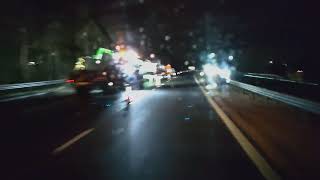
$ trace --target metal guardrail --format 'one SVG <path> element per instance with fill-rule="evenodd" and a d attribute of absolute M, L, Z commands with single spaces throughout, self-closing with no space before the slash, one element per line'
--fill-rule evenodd
<path fill-rule="evenodd" d="M 232 80 L 229 83 L 233 85 L 260 95 L 268 97 L 275 100 L 280 101 L 287 104 L 300 108 L 304 110 L 318 114 L 320 114 L 320 104 L 315 102 L 296 97 L 281 93 L 270 90 L 263 88 L 247 84 Z"/>
<path fill-rule="evenodd" d="M 29 88 L 43 86 L 53 85 L 57 84 L 61 84 L 65 82 L 64 78 L 59 80 L 45 81 L 34 82 L 26 83 L 9 84 L 0 85 L 0 91 L 12 90 L 16 89 Z"/>
<path fill-rule="evenodd" d="M 291 80 L 278 77 L 275 75 L 271 76 L 273 75 L 262 74 L 246 73 L 248 74 L 244 74 L 243 76 L 253 78 L 263 79 L 274 80 L 286 82 L 301 84 L 310 85 L 316 86 L 319 84 L 308 82 L 303 82 L 295 81 Z"/>

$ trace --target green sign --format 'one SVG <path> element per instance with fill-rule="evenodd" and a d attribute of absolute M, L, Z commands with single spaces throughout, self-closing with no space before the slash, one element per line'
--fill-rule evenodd
<path fill-rule="evenodd" d="M 97 54 L 93 55 L 93 59 L 97 60 L 97 59 L 101 60 L 103 56 L 103 54 L 108 54 L 112 56 L 114 52 L 115 51 L 113 51 L 109 49 L 103 48 L 99 48 L 96 53 Z"/>
<path fill-rule="evenodd" d="M 113 55 L 114 52 L 112 50 L 104 48 L 99 48 L 96 53 L 96 57 L 102 57 L 104 53 L 105 54 Z"/>

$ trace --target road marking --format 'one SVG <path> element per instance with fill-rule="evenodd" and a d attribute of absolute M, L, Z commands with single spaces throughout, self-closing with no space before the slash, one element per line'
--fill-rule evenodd
<path fill-rule="evenodd" d="M 52 153 L 54 155 L 56 155 L 60 153 L 67 148 L 82 138 L 89 134 L 96 129 L 92 128 L 87 130 L 86 130 L 76 136 L 62 145 L 55 149 L 54 150 Z"/>
<path fill-rule="evenodd" d="M 211 106 L 217 113 L 221 119 L 227 127 L 231 133 L 238 142 L 242 148 L 258 169 L 265 179 L 270 180 L 279 180 L 281 179 L 279 175 L 275 172 L 263 157 L 255 148 L 240 130 L 233 122 L 223 111 L 213 99 L 209 96 L 196 78 L 197 77 L 193 77 L 204 95 Z"/>

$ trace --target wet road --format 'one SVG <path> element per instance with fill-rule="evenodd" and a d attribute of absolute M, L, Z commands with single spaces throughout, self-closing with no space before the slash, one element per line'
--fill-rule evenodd
<path fill-rule="evenodd" d="M 121 94 L 110 96 L 97 95 L 90 99 L 80 99 L 74 95 L 63 96 L 57 97 L 53 95 L 23 101 L 1 104 L 2 116 L 7 123 L 3 129 L 6 139 L 4 149 L 7 179 L 145 179 L 263 179 L 259 172 L 208 103 L 201 91 L 191 77 L 184 77 L 171 80 L 176 82 L 189 81 L 188 86 L 180 86 L 176 88 L 159 88 L 151 90 L 143 90 L 130 92 L 134 100 L 128 107 L 124 101 L 125 95 Z"/>

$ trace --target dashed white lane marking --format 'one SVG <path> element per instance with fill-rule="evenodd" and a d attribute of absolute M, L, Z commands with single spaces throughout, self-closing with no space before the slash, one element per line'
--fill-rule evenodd
<path fill-rule="evenodd" d="M 76 136 L 60 146 L 55 149 L 52 152 L 53 155 L 56 155 L 60 153 L 82 138 L 89 134 L 96 129 L 92 128 L 87 130 L 86 130 Z"/>
<path fill-rule="evenodd" d="M 204 95 L 211 106 L 217 113 L 221 119 L 227 127 L 231 133 L 238 142 L 242 148 L 258 169 L 265 179 L 270 180 L 279 180 L 281 179 L 279 175 L 275 172 L 263 157 L 255 148 L 240 130 L 233 122 L 223 111 L 212 98 L 208 95 L 204 89 L 200 84 L 198 80 L 194 77 L 195 80 Z"/>

